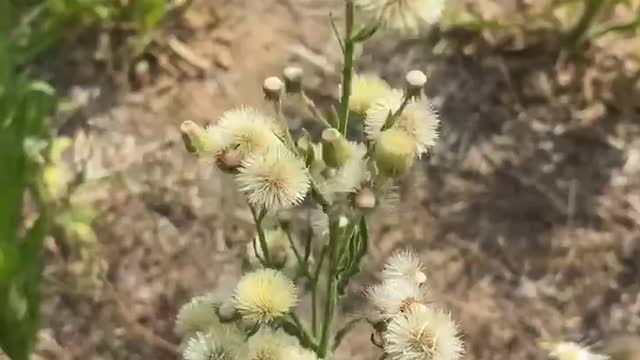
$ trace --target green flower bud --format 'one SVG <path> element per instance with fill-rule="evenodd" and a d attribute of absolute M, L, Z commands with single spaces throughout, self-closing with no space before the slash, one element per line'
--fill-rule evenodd
<path fill-rule="evenodd" d="M 180 126 L 180 130 L 185 148 L 191 153 L 201 155 L 205 153 L 210 153 L 218 147 L 220 142 L 216 137 L 216 133 L 207 131 L 207 130 L 192 121 L 185 121 Z"/>
<path fill-rule="evenodd" d="M 344 165 L 352 157 L 353 149 L 349 143 L 339 131 L 333 128 L 323 130 L 322 134 L 323 148 L 323 160 L 329 167 L 338 168 Z"/>
<path fill-rule="evenodd" d="M 414 152 L 415 146 L 411 136 L 399 129 L 392 128 L 388 130 L 381 132 L 376 142 L 375 147 L 374 157 L 378 169 L 381 175 L 388 177 L 399 177 L 406 174 L 414 163 Z"/>

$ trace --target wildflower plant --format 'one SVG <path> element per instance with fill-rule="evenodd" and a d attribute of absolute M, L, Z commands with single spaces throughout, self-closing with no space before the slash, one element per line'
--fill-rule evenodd
<path fill-rule="evenodd" d="M 324 112 L 304 93 L 302 69 L 295 67 L 285 67 L 282 78 L 268 77 L 263 84 L 265 99 L 274 111 L 269 113 L 246 107 L 228 110 L 213 125 L 202 127 L 188 120 L 180 127 L 187 150 L 236 178 L 237 189 L 244 193 L 256 227 L 256 234 L 247 245 L 247 273 L 241 277 L 234 289 L 218 289 L 193 299 L 180 310 L 175 328 L 184 339 L 184 358 L 188 360 L 211 359 L 269 360 L 330 358 L 353 323 L 336 330 L 337 301 L 345 292 L 350 279 L 358 272 L 369 245 L 367 221 L 373 213 L 393 206 L 396 195 L 394 181 L 408 173 L 414 163 L 434 146 L 438 134 L 439 118 L 430 101 L 422 92 L 428 77 L 419 70 L 408 71 L 403 88 L 396 89 L 375 74 L 355 74 L 355 49 L 376 33 L 386 29 L 398 34 L 414 34 L 427 28 L 439 18 L 445 2 L 433 0 L 345 0 L 345 33 L 336 35 L 344 54 L 339 105 L 330 112 Z M 385 264 L 381 282 L 366 291 L 370 309 L 364 318 L 372 325 L 372 341 L 381 348 L 385 357 L 394 360 L 457 360 L 462 352 L 462 343 L 449 313 L 428 301 L 426 276 L 421 263 L 411 251 L 395 253 Z M 313 134 L 304 129 L 295 137 L 283 115 L 282 104 L 285 97 L 300 100 L 323 129 Z M 298 240 L 292 224 L 291 208 L 305 207 L 311 215 L 311 234 L 303 241 Z M 310 322 L 297 315 L 296 307 L 300 299 L 309 296 L 311 301 Z M 349 127 L 352 118 L 359 123 Z"/>

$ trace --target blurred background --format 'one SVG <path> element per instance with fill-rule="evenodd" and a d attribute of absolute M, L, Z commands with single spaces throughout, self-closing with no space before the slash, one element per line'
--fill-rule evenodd
<path fill-rule="evenodd" d="M 287 63 L 304 67 L 306 92 L 323 105 L 332 104 L 340 78 L 340 50 L 327 23 L 330 11 L 340 20 L 341 0 L 0 0 L 0 342 L 15 359 L 28 359 L 24 349 L 34 346 L 36 359 L 179 359 L 179 342 L 173 331 L 176 310 L 190 298 L 241 272 L 239 259 L 253 234 L 251 216 L 229 178 L 184 151 L 177 126 L 184 120 L 213 123 L 224 110 L 239 105 L 263 106 L 261 83 L 265 77 L 279 74 Z M 393 85 L 401 86 L 405 71 L 418 68 L 428 75 L 427 91 L 442 115 L 441 138 L 435 150 L 402 183 L 399 209 L 371 222 L 372 243 L 363 273 L 352 283 L 341 311 L 347 316 L 362 309 L 362 291 L 383 259 L 396 249 L 414 247 L 426 265 L 432 297 L 450 308 L 464 335 L 467 359 L 547 359 L 539 341 L 570 340 L 588 344 L 618 360 L 640 360 L 640 124 L 640 0 L 461 0 L 448 2 L 445 18 L 428 35 L 406 39 L 378 33 L 360 52 L 358 71 L 378 73 Z M 378 354 L 365 325 L 350 334 L 337 359 L 374 359 Z M 305 125 L 310 115 L 292 103 L 285 109 L 295 127 Z"/>

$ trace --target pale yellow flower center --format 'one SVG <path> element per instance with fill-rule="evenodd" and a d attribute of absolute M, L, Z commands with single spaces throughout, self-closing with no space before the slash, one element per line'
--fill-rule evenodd
<path fill-rule="evenodd" d="M 425 354 L 429 358 L 433 358 L 436 352 L 436 339 L 435 335 L 430 332 L 425 326 L 423 328 L 415 331 L 410 334 L 408 344 L 409 349 L 413 352 Z"/>

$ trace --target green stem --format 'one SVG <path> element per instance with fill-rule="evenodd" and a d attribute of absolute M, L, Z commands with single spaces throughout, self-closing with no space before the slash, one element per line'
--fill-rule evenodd
<path fill-rule="evenodd" d="M 383 126 L 381 130 L 382 131 L 386 130 L 392 127 L 397 121 L 397 120 L 406 107 L 409 103 L 411 99 L 409 96 L 405 95 L 403 98 L 403 101 L 400 106 L 394 113 L 390 114 L 390 115 Z"/>
<path fill-rule="evenodd" d="M 319 346 L 317 353 L 319 358 L 326 358 L 329 347 L 329 342 L 331 330 L 335 319 L 335 314 L 337 298 L 337 266 L 339 265 L 336 260 L 338 246 L 340 241 L 339 237 L 340 233 L 338 225 L 338 219 L 334 219 L 332 215 L 330 218 L 330 231 L 327 278 L 326 283 L 326 296 L 324 312 L 324 319 Z"/>
<path fill-rule="evenodd" d="M 344 49 L 344 56 L 343 79 L 341 101 L 342 108 L 339 120 L 339 131 L 346 137 L 349 117 L 349 102 L 351 94 L 352 80 L 354 64 L 355 51 L 356 41 L 352 38 L 354 19 L 354 5 L 352 0 L 346 0 L 346 29 Z"/>
<path fill-rule="evenodd" d="M 319 275 L 327 252 L 327 246 L 325 245 L 322 249 L 314 275 L 314 280 L 312 284 L 312 330 L 314 337 L 317 336 L 318 328 L 318 321 L 317 317 L 318 313 L 317 294 L 317 287 L 319 279 Z"/>
<path fill-rule="evenodd" d="M 276 116 L 277 120 L 279 123 L 284 134 L 286 144 L 294 154 L 298 153 L 296 149 L 295 143 L 292 136 L 289 128 L 284 117 L 282 109 L 282 101 L 283 100 L 279 99 L 274 101 L 274 109 Z"/>
<path fill-rule="evenodd" d="M 606 1 L 600 0 L 587 0 L 585 4 L 585 8 L 580 19 L 576 24 L 567 34 L 565 38 L 565 45 L 574 48 L 581 44 L 585 34 L 602 9 L 606 6 Z"/>
<path fill-rule="evenodd" d="M 314 118 L 320 122 L 323 125 L 329 128 L 333 127 L 332 126 L 325 117 L 324 117 L 322 113 L 318 108 L 313 100 L 306 95 L 304 91 L 301 92 L 301 97 L 305 105 Z"/>
<path fill-rule="evenodd" d="M 271 261 L 265 235 L 262 226 L 262 221 L 264 217 L 265 213 L 264 211 L 260 214 L 257 213 L 253 206 L 249 206 L 255 223 L 258 234 L 261 249 L 263 254 L 264 260 L 264 264 L 262 264 L 266 267 L 271 267 Z M 256 254 L 258 256 L 257 251 Z"/>
<path fill-rule="evenodd" d="M 310 345 L 315 350 L 317 347 L 314 337 L 310 334 L 296 314 L 292 312 L 290 315 L 291 318 L 298 329 L 300 334 L 306 343 Z"/>

